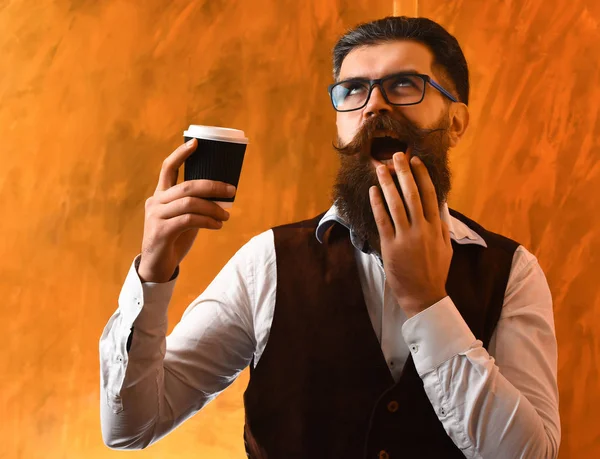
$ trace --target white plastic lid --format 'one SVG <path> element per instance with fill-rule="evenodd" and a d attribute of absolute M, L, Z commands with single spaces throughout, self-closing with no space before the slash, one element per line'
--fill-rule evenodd
<path fill-rule="evenodd" d="M 210 140 L 215 140 L 243 144 L 247 144 L 248 140 L 245 136 L 244 131 L 235 129 L 211 126 L 195 125 L 190 125 L 188 129 L 183 133 L 184 137 L 192 137 Z"/>

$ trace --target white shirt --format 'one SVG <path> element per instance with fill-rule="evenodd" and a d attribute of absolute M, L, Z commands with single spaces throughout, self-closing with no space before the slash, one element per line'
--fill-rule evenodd
<path fill-rule="evenodd" d="M 379 257 L 354 249 L 365 300 L 373 326 L 392 375 L 397 380 L 410 351 L 427 395 L 448 435 L 468 458 L 556 458 L 560 441 L 557 377 L 557 352 L 551 294 L 544 274 L 533 254 L 520 245 L 514 256 L 501 315 L 487 350 L 477 340 L 448 296 L 408 320 L 396 303 L 386 283 L 384 271 Z M 181 319 L 167 338 L 167 310 L 177 278 L 165 283 L 141 282 L 136 270 L 140 260 L 139 254 L 132 264 L 120 294 L 117 309 L 108 322 L 100 340 L 101 391 L 101 419 L 103 439 L 108 447 L 122 449 L 142 448 L 156 441 L 198 411 L 232 383 L 254 358 L 257 363 L 266 347 L 274 312 L 277 277 L 273 232 L 269 230 L 253 238 L 234 255 L 203 293 L 188 306 Z M 441 211 L 455 243 L 486 245 L 482 237 L 450 215 L 446 204 Z M 339 220 L 334 205 L 320 222 Z M 127 342 L 133 326 L 131 348 L 127 352 Z M 353 236 L 355 247 L 363 247 Z"/>

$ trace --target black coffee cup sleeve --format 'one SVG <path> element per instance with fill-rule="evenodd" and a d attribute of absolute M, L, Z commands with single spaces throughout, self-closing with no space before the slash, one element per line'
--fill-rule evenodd
<path fill-rule="evenodd" d="M 215 140 L 197 139 L 198 145 L 195 151 L 185 160 L 184 169 L 184 180 L 190 180 L 205 179 L 224 182 L 238 187 L 242 166 L 247 145 L 230 142 L 224 142 Z M 233 202 L 235 197 L 231 198 L 212 198 L 212 200 L 224 202 Z M 192 139 L 192 137 L 184 137 L 186 142 Z"/>

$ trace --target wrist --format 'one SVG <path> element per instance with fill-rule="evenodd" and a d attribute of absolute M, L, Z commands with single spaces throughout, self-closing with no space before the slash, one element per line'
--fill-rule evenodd
<path fill-rule="evenodd" d="M 414 297 L 408 298 L 397 298 L 397 303 L 403 310 L 408 318 L 410 318 L 429 308 L 443 299 L 448 296 L 445 291 L 438 294 L 418 298 Z"/>
<path fill-rule="evenodd" d="M 158 272 L 155 270 L 148 269 L 143 263 L 139 263 L 141 264 L 137 267 L 137 273 L 142 283 L 148 282 L 159 283 L 165 283 L 171 281 L 175 277 L 178 272 L 177 267 L 172 271 Z"/>

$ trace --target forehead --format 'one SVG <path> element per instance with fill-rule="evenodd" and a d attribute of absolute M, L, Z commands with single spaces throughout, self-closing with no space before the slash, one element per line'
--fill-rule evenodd
<path fill-rule="evenodd" d="M 396 41 L 364 46 L 353 49 L 345 58 L 340 69 L 340 80 L 357 77 L 374 78 L 379 78 L 388 74 L 408 70 L 413 70 L 417 72 L 432 75 L 432 67 L 434 56 L 427 46 L 418 42 L 407 40 Z"/>

